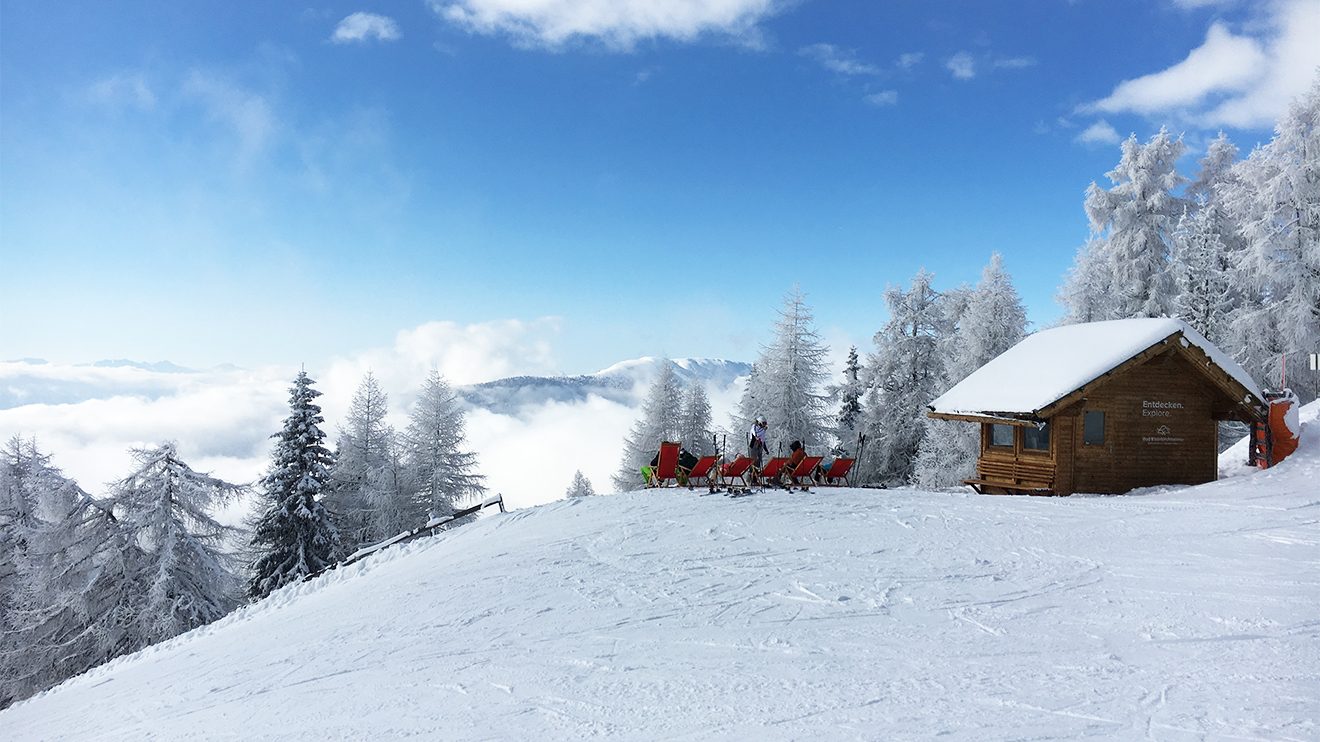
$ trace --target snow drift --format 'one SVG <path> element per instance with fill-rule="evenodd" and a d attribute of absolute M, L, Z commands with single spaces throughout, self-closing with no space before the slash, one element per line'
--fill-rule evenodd
<path fill-rule="evenodd" d="M 1278 467 L 1195 487 L 1161 488 L 1123 497 L 1013 498 L 912 491 L 826 490 L 808 494 L 772 492 L 734 500 L 682 490 L 579 499 L 496 516 L 282 591 L 215 624 L 109 664 L 0 714 L 0 735 L 8 739 L 366 739 L 416 735 L 441 739 L 655 738 L 1043 738 L 1108 737 L 1313 739 L 1320 735 L 1320 522 L 1320 429 L 1311 404 L 1301 451 Z"/>

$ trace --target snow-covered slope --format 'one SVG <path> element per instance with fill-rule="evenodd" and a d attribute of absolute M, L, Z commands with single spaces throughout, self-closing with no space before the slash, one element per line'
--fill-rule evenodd
<path fill-rule="evenodd" d="M 411 735 L 445 740 L 623 738 L 862 739 L 1318 739 L 1320 731 L 1320 426 L 1311 424 L 1298 454 L 1274 469 L 1192 488 L 1169 488 L 1135 496 L 1055 499 L 858 490 L 763 494 L 737 499 L 674 491 L 587 498 L 495 516 L 284 592 L 209 627 L 98 669 L 0 714 L 0 737 L 7 739 L 393 739 Z"/>

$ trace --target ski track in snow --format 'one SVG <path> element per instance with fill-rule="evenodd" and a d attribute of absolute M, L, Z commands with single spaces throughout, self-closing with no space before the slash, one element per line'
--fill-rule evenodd
<path fill-rule="evenodd" d="M 124 740 L 550 739 L 1002 739 L 1316 740 L 1320 733 L 1320 427 L 1312 423 L 1302 452 L 1282 466 L 1193 488 L 1165 487 L 1125 497 L 1036 498 L 850 489 L 706 499 L 684 490 L 586 498 L 496 516 L 386 553 L 284 592 L 208 627 L 103 666 L 0 714 L 0 738 Z"/>

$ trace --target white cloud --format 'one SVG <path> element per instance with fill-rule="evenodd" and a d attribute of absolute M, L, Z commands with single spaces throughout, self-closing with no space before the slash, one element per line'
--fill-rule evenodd
<path fill-rule="evenodd" d="M 884 90 L 866 95 L 863 99 L 870 104 L 879 107 L 883 107 L 896 105 L 898 101 L 898 92 L 894 90 Z"/>
<path fill-rule="evenodd" d="M 860 61 L 853 50 L 841 49 L 828 43 L 819 43 L 800 48 L 799 54 L 815 61 L 823 67 L 833 72 L 844 75 L 875 75 L 880 73 L 879 68 L 872 64 Z"/>
<path fill-rule="evenodd" d="M 946 61 L 946 67 L 955 79 L 966 80 L 975 77 L 976 73 L 974 59 L 969 53 L 964 51 L 956 54 Z"/>
<path fill-rule="evenodd" d="M 996 59 L 993 63 L 993 67 L 1004 69 L 1022 69 L 1034 66 L 1038 63 L 1034 57 L 1026 56 L 1017 57 Z"/>
<path fill-rule="evenodd" d="M 726 36 L 754 45 L 759 44 L 759 22 L 780 10 L 781 0 L 429 0 L 430 7 L 441 18 L 474 33 L 512 36 L 519 44 L 555 48 L 574 41 L 595 40 L 612 48 L 626 50 L 643 40 L 660 39 L 691 41 L 704 35 Z"/>
<path fill-rule="evenodd" d="M 592 396 L 584 402 L 570 404 L 553 402 L 529 409 L 518 417 L 498 414 L 485 410 L 475 410 L 467 416 L 467 432 L 470 445 L 479 454 L 481 472 L 487 476 L 487 485 L 491 491 L 502 493 L 509 507 L 525 507 L 562 499 L 575 471 L 582 470 L 599 494 L 614 491 L 610 476 L 616 471 L 622 452 L 622 442 L 638 414 L 639 409 Z"/>
<path fill-rule="evenodd" d="M 1223 23 L 1215 23 L 1210 27 L 1204 43 L 1180 62 L 1160 72 L 1120 83 L 1109 96 L 1092 104 L 1089 109 L 1110 113 L 1131 111 L 1144 114 L 1187 106 L 1198 102 L 1210 93 L 1228 90 L 1239 90 L 1260 76 L 1267 59 L 1255 39 L 1233 35 Z"/>
<path fill-rule="evenodd" d="M 87 98 L 96 103 L 118 106 L 127 105 L 144 110 L 150 110 L 156 107 L 157 98 L 146 78 L 141 73 L 118 73 L 97 81 L 87 88 Z"/>
<path fill-rule="evenodd" d="M 1121 137 L 1111 124 L 1104 120 L 1099 120 L 1078 134 L 1074 141 L 1085 144 L 1114 144 L 1121 141 Z"/>
<path fill-rule="evenodd" d="M 553 352 L 553 344 L 559 333 L 560 320 L 547 317 L 534 320 L 503 320 L 465 325 L 447 321 L 435 321 L 398 332 L 392 346 L 365 350 L 332 361 L 320 378 L 327 405 L 345 410 L 354 390 L 368 370 L 374 374 L 384 389 L 394 390 L 394 402 L 404 402 L 420 386 L 433 367 L 453 385 L 465 385 L 518 375 L 552 375 L 558 371 Z"/>
<path fill-rule="evenodd" d="M 269 437 L 286 413 L 287 390 L 297 369 L 274 368 L 246 371 L 159 373 L 140 369 L 0 362 L 0 441 L 15 434 L 36 435 L 43 448 L 56 455 L 58 463 L 93 493 L 100 493 L 103 483 L 126 474 L 128 448 L 172 439 L 179 442 L 181 452 L 193 466 L 239 482 L 257 478 L 268 461 Z M 559 321 L 546 318 L 532 321 L 509 320 L 468 325 L 437 321 L 399 332 L 391 347 L 368 350 L 330 363 L 327 369 L 307 369 L 324 395 L 320 398 L 331 439 L 362 376 L 370 369 L 390 395 L 394 423 L 403 422 L 408 404 L 433 365 L 455 384 L 466 384 L 511 375 L 555 373 L 552 349 Z"/>
<path fill-rule="evenodd" d="M 901 54 L 898 58 L 896 63 L 898 67 L 905 70 L 910 69 L 920 63 L 924 60 L 925 54 L 920 52 L 911 52 Z"/>
<path fill-rule="evenodd" d="M 52 364 L 0 363 L 0 442 L 16 434 L 33 435 L 62 468 L 94 494 L 104 494 L 104 484 L 128 473 L 128 448 L 175 439 L 189 464 L 235 482 L 256 481 L 269 463 L 270 438 L 287 414 L 287 391 L 298 369 L 164 373 L 128 368 L 98 368 Z M 639 384 L 625 404 L 592 396 L 581 402 L 531 401 L 510 415 L 475 409 L 467 417 L 468 442 L 492 491 L 504 493 L 510 506 L 525 507 L 561 498 L 575 470 L 582 469 L 600 493 L 612 491 L 610 476 L 618 465 L 623 439 L 636 417 L 645 385 Z M 390 347 L 372 349 L 334 361 L 325 370 L 307 369 L 324 395 L 318 399 L 327 422 L 323 428 L 333 444 L 353 391 L 370 369 L 390 397 L 390 423 L 405 426 L 409 406 L 424 376 L 434 364 L 456 385 L 507 376 L 554 373 L 553 348 L 559 321 L 549 318 L 530 321 L 511 320 L 467 325 L 439 321 L 399 332 Z M 708 387 L 716 426 L 724 424 L 740 397 L 740 384 Z M 226 510 L 226 522 L 234 523 L 244 510 L 241 505 Z"/>
<path fill-rule="evenodd" d="M 239 162 L 246 162 L 264 151 L 277 129 L 276 119 L 270 101 L 263 95 L 248 89 L 224 77 L 194 69 L 186 78 L 182 87 L 184 94 L 201 104 L 209 118 L 229 129 L 237 139 Z"/>
<path fill-rule="evenodd" d="M 1173 4 L 1186 9 L 1196 9 L 1205 7 L 1222 6 L 1234 4 L 1240 0 L 1172 0 Z"/>
<path fill-rule="evenodd" d="M 1204 126 L 1269 127 L 1283 112 L 1290 101 L 1305 90 L 1320 64 L 1320 3 L 1313 0 L 1277 0 L 1264 4 L 1268 22 L 1251 27 L 1258 30 L 1235 35 L 1223 21 L 1211 24 L 1204 42 L 1179 62 L 1163 70 L 1119 83 L 1107 97 L 1083 106 L 1083 110 L 1109 113 L 1128 112 L 1146 115 L 1179 115 Z"/>
<path fill-rule="evenodd" d="M 54 461 L 94 494 L 104 494 L 104 485 L 129 473 L 128 448 L 177 440 L 181 454 L 196 468 L 236 482 L 250 481 L 260 476 L 268 451 L 268 435 L 278 428 L 290 375 L 279 369 L 168 374 L 132 369 L 102 369 L 51 364 L 36 367 L 0 362 L 0 382 L 18 403 L 26 396 L 57 400 L 51 403 L 37 399 L 0 410 L 0 439 L 19 434 L 36 437 L 42 449 L 54 455 Z M 31 391 L 15 394 L 20 386 Z"/>
<path fill-rule="evenodd" d="M 341 20 L 331 36 L 331 41 L 338 43 L 363 42 L 373 39 L 381 41 L 391 41 L 399 39 L 401 35 L 397 24 L 393 19 L 386 16 L 364 12 L 355 12 Z"/>

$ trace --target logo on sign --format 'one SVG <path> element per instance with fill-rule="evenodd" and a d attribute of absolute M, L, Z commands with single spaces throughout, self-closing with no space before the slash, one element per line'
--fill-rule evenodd
<path fill-rule="evenodd" d="M 1142 443 L 1149 445 L 1178 445 L 1183 443 L 1185 439 L 1181 437 L 1173 435 L 1172 430 L 1169 425 L 1161 425 L 1154 430 L 1154 435 L 1142 436 Z"/>

